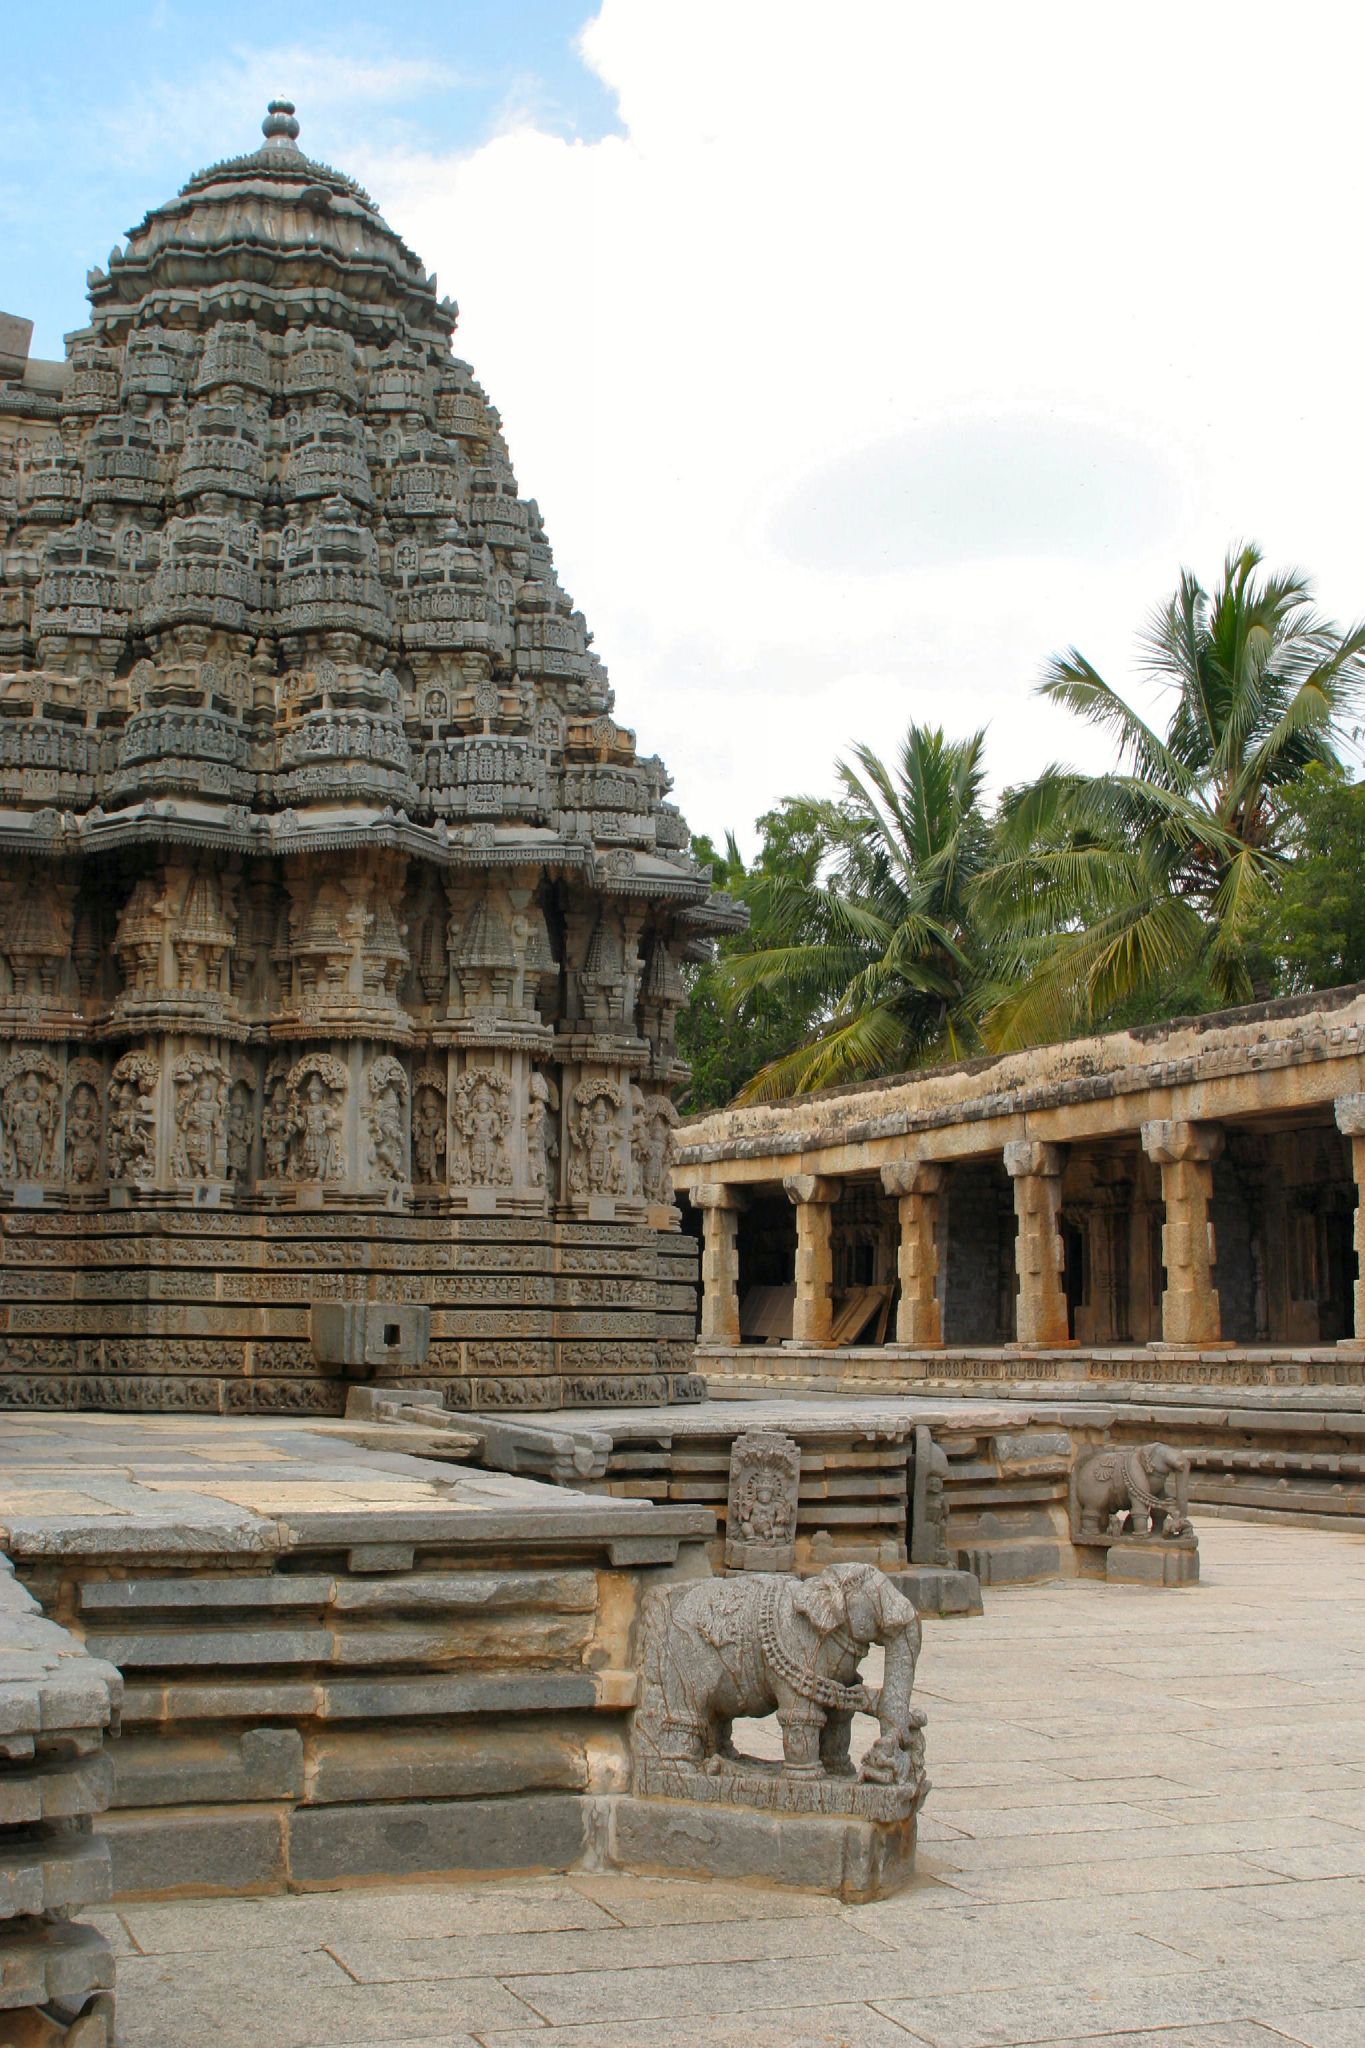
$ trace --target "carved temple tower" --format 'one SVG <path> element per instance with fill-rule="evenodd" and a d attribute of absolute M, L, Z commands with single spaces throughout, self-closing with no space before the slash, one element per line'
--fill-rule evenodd
<path fill-rule="evenodd" d="M 694 1246 L 678 1229 L 666 1172 L 682 963 L 735 916 L 695 862 L 661 762 L 635 753 L 583 624 L 557 580 L 536 504 L 519 496 L 495 409 L 449 346 L 457 311 L 355 183 L 300 153 L 292 107 L 272 104 L 261 149 L 197 175 L 88 278 L 92 317 L 59 366 L 0 359 L 0 1396 L 2 1404 L 339 1413 L 349 1373 L 443 1384 L 453 1405 L 548 1406 L 689 1396 Z"/>

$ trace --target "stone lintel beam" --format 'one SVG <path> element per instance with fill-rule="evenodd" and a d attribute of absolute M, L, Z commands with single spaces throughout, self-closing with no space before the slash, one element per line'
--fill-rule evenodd
<path fill-rule="evenodd" d="M 790 1201 L 798 1206 L 813 1205 L 822 1206 L 831 1205 L 838 1201 L 842 1190 L 841 1180 L 815 1175 L 802 1174 L 784 1177 L 782 1185 Z"/>
<path fill-rule="evenodd" d="M 1154 1120 L 1141 1125 L 1141 1141 L 1146 1154 L 1160 1167 L 1164 1210 L 1161 1251 L 1167 1279 L 1162 1298 L 1162 1342 L 1181 1347 L 1196 1347 L 1221 1343 L 1221 1304 L 1213 1276 L 1217 1253 L 1209 1210 L 1213 1191 L 1213 1167 L 1224 1147 L 1224 1131 L 1216 1124 L 1178 1120 Z"/>
<path fill-rule="evenodd" d="M 916 1159 L 885 1162 L 879 1170 L 885 1194 L 894 1197 L 921 1196 L 935 1196 L 941 1193 L 946 1168 L 942 1162 Z"/>

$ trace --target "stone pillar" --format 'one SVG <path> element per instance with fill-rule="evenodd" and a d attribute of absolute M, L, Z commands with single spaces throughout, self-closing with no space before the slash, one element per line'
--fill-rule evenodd
<path fill-rule="evenodd" d="M 900 1292 L 896 1326 L 896 1343 L 909 1346 L 938 1348 L 943 1342 L 942 1311 L 936 1288 L 938 1268 L 937 1225 L 944 1170 L 942 1164 L 913 1160 L 888 1163 L 880 1170 L 885 1193 L 898 1198 L 899 1222 L 898 1272 Z"/>
<path fill-rule="evenodd" d="M 1060 1179 L 1065 1163 L 1065 1147 L 1028 1139 L 1008 1142 L 1003 1148 L 1004 1166 L 1013 1183 L 1017 1224 L 1015 1261 L 1019 1280 L 1015 1341 L 1023 1348 L 1054 1348 L 1071 1343 L 1062 1277 L 1063 1251 L 1059 1227 Z"/>
<path fill-rule="evenodd" d="M 747 1203 L 743 1191 L 730 1183 L 708 1183 L 691 1188 L 688 1199 L 703 1212 L 703 1245 L 701 1263 L 702 1290 L 700 1332 L 701 1342 L 738 1346 L 740 1339 L 737 1230 L 739 1213 Z"/>
<path fill-rule="evenodd" d="M 1353 1093 L 1336 1098 L 1335 1118 L 1338 1129 L 1351 1140 L 1352 1164 L 1357 1193 L 1354 1221 L 1354 1240 L 1357 1262 L 1357 1272 L 1353 1292 L 1354 1309 L 1352 1338 L 1345 1340 L 1355 1346 L 1365 1345 L 1365 1094 Z"/>
<path fill-rule="evenodd" d="M 1213 1280 L 1215 1246 L 1209 1212 L 1212 1195 L 1213 1165 L 1223 1149 L 1223 1132 L 1216 1125 L 1161 1119 L 1141 1125 L 1141 1139 L 1145 1152 L 1160 1167 L 1164 1210 L 1162 1253 L 1167 1279 L 1162 1297 L 1162 1342 L 1179 1346 L 1217 1345 L 1222 1342 L 1220 1301 Z"/>
<path fill-rule="evenodd" d="M 828 1346 L 832 1340 L 832 1208 L 840 1193 L 839 1181 L 809 1174 L 784 1178 L 783 1187 L 796 1208 L 797 1240 L 795 1268 L 796 1291 L 793 1318 L 792 1342 Z"/>

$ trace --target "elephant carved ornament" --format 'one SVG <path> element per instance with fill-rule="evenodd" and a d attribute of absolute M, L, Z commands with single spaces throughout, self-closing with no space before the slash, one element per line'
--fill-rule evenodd
<path fill-rule="evenodd" d="M 852 1777 L 849 1746 L 853 1713 L 875 1715 L 880 1729 L 857 1774 L 864 1783 L 914 1786 L 923 1780 L 923 1714 L 910 1702 L 922 1633 L 914 1608 L 883 1573 L 867 1563 L 838 1563 L 805 1581 L 788 1574 L 745 1573 L 657 1591 L 646 1614 L 642 1698 L 634 1726 L 637 1758 L 717 1773 L 737 1758 L 729 1734 L 735 1718 L 777 1715 L 783 1741 L 784 1778 Z M 873 1641 L 885 1645 L 885 1673 L 880 1688 L 865 1687 L 857 1670 Z"/>
<path fill-rule="evenodd" d="M 1160 1442 L 1132 1448 L 1106 1447 L 1081 1454 L 1073 1474 L 1074 1529 L 1077 1542 L 1099 1542 L 1125 1534 L 1132 1536 L 1158 1535 L 1171 1539 L 1189 1536 L 1193 1530 L 1188 1515 L 1189 1463 L 1182 1453 Z"/>

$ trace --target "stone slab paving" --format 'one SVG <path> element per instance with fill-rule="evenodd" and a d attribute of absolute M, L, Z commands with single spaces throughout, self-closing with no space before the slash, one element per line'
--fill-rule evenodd
<path fill-rule="evenodd" d="M 1180 1592 L 1076 1582 L 992 1593 L 983 1620 L 929 1624 L 920 1674 L 935 1785 L 923 1823 L 920 1876 L 909 1893 L 868 1907 L 730 1885 L 582 1874 L 469 1888 L 424 1886 L 222 1902 L 128 1905 L 100 1922 L 121 1948 L 119 1998 L 124 2048 L 909 2048 L 1365 2048 L 1365 1537 L 1222 1521 L 1201 1526 L 1205 1584 Z"/>

